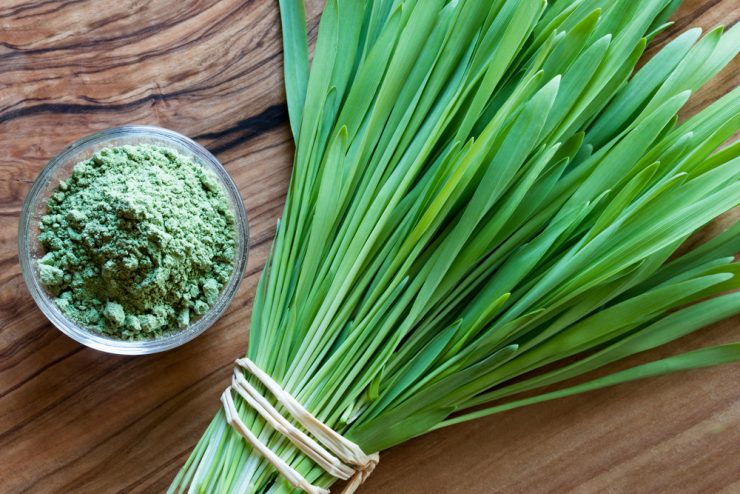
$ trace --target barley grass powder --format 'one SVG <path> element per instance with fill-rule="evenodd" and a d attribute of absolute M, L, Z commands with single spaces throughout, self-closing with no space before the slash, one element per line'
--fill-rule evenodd
<path fill-rule="evenodd" d="M 187 326 L 192 319 L 205 313 L 216 301 L 231 273 L 235 254 L 235 219 L 225 192 L 217 178 L 190 158 L 171 149 L 153 145 L 137 145 L 105 148 L 75 166 L 70 177 L 61 182 L 47 203 L 47 213 L 40 220 L 40 242 L 46 254 L 37 261 L 41 282 L 54 297 L 57 305 L 68 317 L 92 331 L 127 340 L 151 339 Z"/>

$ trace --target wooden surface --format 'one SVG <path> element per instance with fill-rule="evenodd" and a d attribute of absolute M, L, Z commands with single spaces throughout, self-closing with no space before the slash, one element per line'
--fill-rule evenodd
<path fill-rule="evenodd" d="M 245 352 L 252 297 L 283 202 L 289 177 L 292 150 L 282 87 L 281 47 L 276 0 L 156 0 L 68 0 L 64 1 L 4 0 L 0 3 L 0 493 L 64 493 L 163 492 L 219 405 L 218 395 L 227 383 L 232 359 Z M 177 350 L 148 357 L 116 357 L 82 347 L 53 328 L 35 306 L 22 281 L 16 254 L 16 230 L 22 199 L 45 162 L 69 142 L 97 130 L 128 123 L 155 124 L 195 137 L 220 158 L 239 186 L 252 222 L 252 246 L 246 278 L 228 313 L 205 335 Z M 734 365 L 654 379 L 506 413 L 428 435 L 383 454 L 380 466 L 361 493 L 551 493 L 568 492 L 681 493 L 740 492 L 740 367 Z M 737 0 L 688 0 L 676 16 L 676 26 L 656 41 L 657 46 L 688 26 L 732 25 L 740 16 Z M 737 317 L 637 360 L 667 355 L 679 350 L 740 339 Z M 737 62 L 689 102 L 688 114 L 739 84 Z M 311 37 L 315 37 L 320 1 L 309 2 Z"/>

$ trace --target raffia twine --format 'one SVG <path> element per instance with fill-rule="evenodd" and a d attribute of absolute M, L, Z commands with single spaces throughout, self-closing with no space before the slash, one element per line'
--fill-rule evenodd
<path fill-rule="evenodd" d="M 311 414 L 292 396 L 248 358 L 237 359 L 231 384 L 222 394 L 221 399 L 228 424 L 269 461 L 290 484 L 310 494 L 329 494 L 329 490 L 312 484 L 302 475 L 264 444 L 244 423 L 240 418 L 233 399 L 232 390 L 237 393 L 273 428 L 288 439 L 295 446 L 324 470 L 335 478 L 348 481 L 341 494 L 353 494 L 374 470 L 379 461 L 379 453 L 365 454 L 359 446 L 338 433 Z M 313 438 L 294 425 L 271 404 L 243 375 L 246 371 L 260 381 L 292 418 L 313 436 Z"/>

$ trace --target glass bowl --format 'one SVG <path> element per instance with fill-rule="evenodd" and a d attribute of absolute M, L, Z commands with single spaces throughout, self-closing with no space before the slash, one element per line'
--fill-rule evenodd
<path fill-rule="evenodd" d="M 159 352 L 177 347 L 193 339 L 205 331 L 221 316 L 236 294 L 247 264 L 249 236 L 248 221 L 244 205 L 236 185 L 218 160 L 207 150 L 192 140 L 176 132 L 161 128 L 148 126 L 124 126 L 105 130 L 81 139 L 66 148 L 48 163 L 35 181 L 25 200 L 21 213 L 19 228 L 19 257 L 23 278 L 33 298 L 46 317 L 61 331 L 75 340 L 89 347 L 106 352 L 125 355 L 141 355 Z M 127 341 L 106 336 L 87 329 L 65 315 L 58 307 L 40 281 L 36 260 L 44 255 L 43 248 L 38 240 L 40 218 L 46 213 L 47 200 L 57 187 L 59 182 L 70 175 L 75 164 L 88 158 L 101 149 L 107 147 L 137 144 L 154 144 L 174 149 L 184 155 L 192 157 L 199 164 L 213 173 L 223 186 L 235 217 L 236 237 L 235 257 L 231 276 L 219 295 L 218 299 L 205 314 L 191 321 L 188 326 L 154 339 Z"/>

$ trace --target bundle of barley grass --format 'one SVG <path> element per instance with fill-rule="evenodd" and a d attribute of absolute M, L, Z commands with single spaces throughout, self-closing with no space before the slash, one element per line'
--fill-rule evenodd
<path fill-rule="evenodd" d="M 503 410 L 644 377 L 739 360 L 740 343 L 708 348 L 635 367 L 575 386 L 552 386 L 630 355 L 661 345 L 740 311 L 739 268 L 733 257 L 740 249 L 740 225 L 736 222 L 711 241 L 677 257 L 674 253 L 690 234 L 740 203 L 740 142 L 724 145 L 740 127 L 740 90 L 735 90 L 680 125 L 676 115 L 692 93 L 728 63 L 740 48 L 740 29 L 684 32 L 635 72 L 636 63 L 679 2 L 672 0 L 545 0 L 328 0 L 323 13 L 310 74 L 302 0 L 281 0 L 290 124 L 296 141 L 294 169 L 284 213 L 254 301 L 247 356 L 318 420 L 371 454 L 428 431 Z M 218 413 L 173 484 L 171 492 L 288 493 L 297 490 Z M 336 480 L 235 395 L 236 416 L 266 447 L 312 484 L 327 487 Z M 283 408 L 258 380 L 247 378 L 278 409 Z"/>

